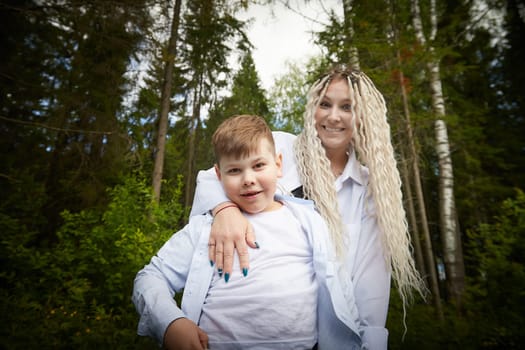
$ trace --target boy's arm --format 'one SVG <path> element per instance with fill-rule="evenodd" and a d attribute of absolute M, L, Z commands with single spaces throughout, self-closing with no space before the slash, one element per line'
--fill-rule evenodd
<path fill-rule="evenodd" d="M 201 349 L 203 350 L 208 348 L 208 335 L 193 322 L 191 320 L 184 318 L 179 318 L 170 324 L 164 336 L 164 348 L 168 350 L 185 349 Z"/>
<path fill-rule="evenodd" d="M 173 321 L 186 316 L 172 297 L 184 287 L 189 271 L 197 239 L 190 237 L 189 225 L 182 230 L 172 236 L 144 268 L 138 272 L 134 281 L 132 300 L 140 317 L 137 334 L 152 337 L 162 344 L 166 330 Z"/>

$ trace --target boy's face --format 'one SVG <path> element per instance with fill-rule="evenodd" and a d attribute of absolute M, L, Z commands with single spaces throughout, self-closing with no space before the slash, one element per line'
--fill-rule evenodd
<path fill-rule="evenodd" d="M 264 138 L 260 140 L 256 151 L 247 156 L 237 159 L 231 156 L 223 155 L 218 166 L 216 163 L 215 168 L 217 175 L 221 182 L 228 198 L 238 205 L 244 211 L 252 214 L 275 209 L 279 206 L 274 200 L 275 191 L 278 177 L 282 176 L 281 168 L 282 158 L 280 153 L 277 157 L 273 152 L 269 141 Z"/>

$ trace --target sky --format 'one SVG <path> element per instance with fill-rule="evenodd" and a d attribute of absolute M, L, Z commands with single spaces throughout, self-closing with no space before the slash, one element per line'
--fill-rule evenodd
<path fill-rule="evenodd" d="M 249 27 L 248 34 L 249 39 L 255 47 L 252 53 L 262 86 L 267 90 L 272 86 L 275 79 L 286 72 L 286 61 L 297 63 L 305 63 L 311 57 L 321 53 L 320 49 L 313 43 L 312 31 L 319 31 L 327 21 L 328 16 L 327 11 L 331 8 L 336 9 L 336 13 L 342 12 L 342 6 L 339 0 L 311 0 L 306 5 L 304 0 L 289 0 L 291 9 L 284 6 L 281 1 L 276 1 L 276 5 L 251 5 L 248 11 L 240 15 L 240 19 L 254 18 L 254 23 Z"/>

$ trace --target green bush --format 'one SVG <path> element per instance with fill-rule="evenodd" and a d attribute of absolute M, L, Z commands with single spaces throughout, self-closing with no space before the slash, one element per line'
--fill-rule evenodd
<path fill-rule="evenodd" d="M 2 226 L 11 227 L 10 234 L 2 236 L 2 250 L 5 269 L 2 273 L 3 286 L 0 290 L 2 321 L 3 327 L 0 339 L 0 347 L 8 349 L 64 349 L 75 348 L 86 349 L 103 348 L 148 349 L 156 347 L 151 339 L 136 336 L 138 318 L 130 299 L 135 275 L 169 237 L 178 229 L 177 225 L 183 221 L 185 209 L 178 204 L 181 196 L 181 185 L 180 180 L 174 185 L 164 184 L 164 196 L 167 200 L 158 205 L 153 202 L 150 188 L 145 181 L 131 176 L 120 185 L 109 190 L 111 200 L 106 211 L 102 213 L 92 210 L 85 210 L 78 213 L 63 212 L 64 223 L 57 233 L 58 241 L 49 248 L 41 248 L 30 245 L 34 234 L 15 229 L 7 217 L 1 218 Z"/>
<path fill-rule="evenodd" d="M 484 347 L 494 349 L 520 349 L 525 342 L 525 292 L 525 194 L 519 190 L 515 198 L 504 201 L 500 208 L 500 212 L 491 223 L 480 225 L 478 229 L 468 232 L 468 252 L 466 256 L 471 266 L 475 267 L 469 275 L 466 300 L 469 306 L 469 316 L 479 321 L 474 325 L 477 335 L 481 340 Z"/>
<path fill-rule="evenodd" d="M 525 194 L 518 190 L 516 198 L 506 200 L 502 203 L 498 215 L 489 223 L 481 224 L 478 229 L 467 232 L 465 260 L 469 268 L 466 291 L 461 310 L 448 303 L 443 303 L 444 321 L 440 323 L 432 305 L 419 302 L 408 308 L 406 317 L 407 331 L 404 335 L 402 304 L 393 289 L 387 325 L 390 332 L 389 341 L 389 349 L 459 349 L 463 350 L 476 349 L 522 349 L 525 339 L 525 262 Z"/>

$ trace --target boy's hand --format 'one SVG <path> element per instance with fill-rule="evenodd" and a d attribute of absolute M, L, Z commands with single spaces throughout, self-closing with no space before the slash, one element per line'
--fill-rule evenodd
<path fill-rule="evenodd" d="M 167 329 L 164 338 L 164 347 L 168 350 L 205 350 L 208 346 L 208 335 L 193 322 L 186 318 L 179 318 L 172 322 Z"/>
<path fill-rule="evenodd" d="M 234 250 L 236 249 L 239 259 L 241 271 L 246 275 L 249 268 L 249 257 L 247 245 L 253 248 L 258 248 L 251 225 L 245 217 L 241 213 L 239 209 L 230 203 L 222 203 L 214 209 L 215 214 L 213 223 L 211 229 L 209 241 L 209 258 L 216 266 L 219 272 L 222 270 L 226 278 L 230 276 L 232 271 Z"/>

